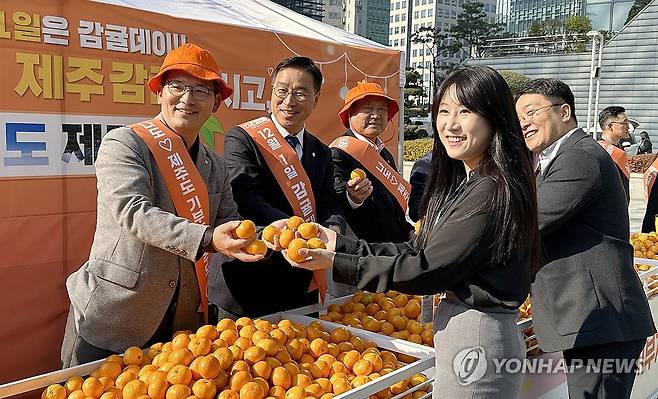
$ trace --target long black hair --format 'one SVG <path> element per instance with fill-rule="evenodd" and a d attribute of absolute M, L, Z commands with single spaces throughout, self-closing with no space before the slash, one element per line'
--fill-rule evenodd
<path fill-rule="evenodd" d="M 457 101 L 469 110 L 486 119 L 491 127 L 491 141 L 482 160 L 477 168 L 478 173 L 493 177 L 496 191 L 489 201 L 480 205 L 476 212 L 485 210 L 493 215 L 491 227 L 495 239 L 492 243 L 492 264 L 503 264 L 520 254 L 519 248 L 529 244 L 532 252 L 532 267 L 537 266 L 541 258 L 537 211 L 536 190 L 532 156 L 525 144 L 510 89 L 502 76 L 492 68 L 484 66 L 467 66 L 454 71 L 441 84 L 432 108 L 432 125 L 434 133 L 433 153 L 431 167 L 426 184 L 421 207 L 425 216 L 416 244 L 418 248 L 425 248 L 435 220 L 448 199 L 465 177 L 464 162 L 449 157 L 440 139 L 436 124 L 440 102 L 454 86 Z"/>

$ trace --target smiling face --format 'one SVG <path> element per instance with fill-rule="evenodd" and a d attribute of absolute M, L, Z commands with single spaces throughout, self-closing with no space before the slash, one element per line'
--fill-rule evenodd
<path fill-rule="evenodd" d="M 569 105 L 558 99 L 553 99 L 540 94 L 523 94 L 518 99 L 516 103 L 516 109 L 521 125 L 522 131 L 526 145 L 532 152 L 537 153 L 541 152 L 557 140 L 571 129 L 577 127 L 576 122 L 572 119 Z"/>
<path fill-rule="evenodd" d="M 385 130 L 388 120 L 388 109 L 386 100 L 380 97 L 374 96 L 368 96 L 353 104 L 350 108 L 350 127 L 355 131 L 373 141 Z"/>
<path fill-rule="evenodd" d="M 198 134 L 200 129 L 209 117 L 217 108 L 219 104 L 219 94 L 214 94 L 212 82 L 197 78 L 185 72 L 175 70 L 166 74 L 166 81 L 160 90 L 157 95 L 159 104 L 161 105 L 161 116 L 167 125 L 184 139 L 186 145 L 191 146 Z M 166 83 L 171 81 L 179 81 L 185 85 L 194 87 L 199 85 L 204 86 L 210 89 L 211 95 L 207 98 L 201 101 L 195 98 L 192 94 L 191 89 L 187 88 L 181 96 L 176 96 L 172 94 Z"/>
<path fill-rule="evenodd" d="M 316 105 L 320 94 L 315 91 L 313 77 L 308 71 L 293 67 L 287 67 L 279 71 L 274 78 L 273 87 L 271 98 L 271 109 L 274 116 L 281 125 L 291 134 L 295 134 L 303 128 L 306 119 L 310 116 Z M 285 92 L 286 89 L 288 93 L 285 98 L 281 98 L 274 93 Z M 297 96 L 303 98 L 303 102 L 294 97 Z"/>
<path fill-rule="evenodd" d="M 471 111 L 461 104 L 457 98 L 455 87 L 453 86 L 446 91 L 439 104 L 436 122 L 436 126 L 439 137 L 449 157 L 455 159 L 463 161 L 465 165 L 467 173 L 471 170 L 476 168 L 485 155 L 488 147 L 491 143 L 492 131 L 490 123 L 480 115 Z"/>

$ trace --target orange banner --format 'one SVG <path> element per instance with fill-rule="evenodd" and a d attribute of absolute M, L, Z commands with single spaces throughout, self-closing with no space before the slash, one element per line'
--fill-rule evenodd
<path fill-rule="evenodd" d="M 402 209 L 406 212 L 408 207 L 408 203 L 411 186 L 401 175 L 382 158 L 372 146 L 365 142 L 354 137 L 343 136 L 336 139 L 331 143 L 330 147 L 341 149 L 349 154 L 366 168 L 372 175 L 376 177 L 395 198 Z"/>
<path fill-rule="evenodd" d="M 209 225 L 209 199 L 206 185 L 198 171 L 181 137 L 156 118 L 130 126 L 147 145 L 155 159 L 178 215 L 199 224 Z M 195 263 L 195 268 L 201 300 L 199 311 L 203 313 L 205 322 L 208 323 L 208 299 L 207 272 L 210 254 L 206 253 Z"/>
<path fill-rule="evenodd" d="M 294 215 L 301 217 L 306 221 L 317 222 L 317 215 L 315 201 L 310 180 L 295 151 L 287 143 L 270 118 L 261 117 L 240 125 L 250 136 L 255 142 L 283 192 L 293 209 Z M 308 291 L 311 291 L 317 286 L 321 301 L 324 304 L 327 286 L 325 271 L 318 270 L 313 272 L 314 278 Z"/>
<path fill-rule="evenodd" d="M 0 63 L 2 70 L 0 89 L 0 223 L 0 240 L 4 249 L 0 260 L 0 342 L 12 344 L 0 345 L 0 384 L 60 368 L 59 354 L 69 304 L 64 282 L 67 276 L 82 265 L 88 257 L 95 226 L 96 194 L 94 164 L 102 136 L 114 127 L 133 124 L 151 118 L 159 112 L 157 101 L 144 84 L 158 69 L 167 51 L 187 42 L 195 43 L 211 51 L 217 60 L 223 77 L 234 90 L 200 130 L 202 141 L 222 153 L 224 130 L 268 112 L 273 69 L 281 59 L 297 54 L 314 58 L 322 68 L 324 81 L 317 109 L 306 122 L 310 130 L 321 132 L 320 139 L 328 144 L 344 130 L 335 114 L 341 109 L 347 88 L 366 78 L 383 86 L 392 97 L 400 97 L 400 52 L 313 39 L 251 25 L 225 24 L 180 18 L 133 8 L 80 0 L 3 0 L 0 5 Z M 398 128 L 396 123 L 390 125 L 383 138 L 391 153 L 397 153 Z M 205 19 L 211 20 L 214 12 L 230 14 L 232 2 L 212 7 Z"/>

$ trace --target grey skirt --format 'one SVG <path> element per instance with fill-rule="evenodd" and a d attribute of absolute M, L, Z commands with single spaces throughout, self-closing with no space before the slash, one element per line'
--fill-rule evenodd
<path fill-rule="evenodd" d="M 483 312 L 469 307 L 452 295 L 441 301 L 434 314 L 435 376 L 433 399 L 445 398 L 456 399 L 466 398 L 478 399 L 482 398 L 511 399 L 519 397 L 523 380 L 523 373 L 510 374 L 505 372 L 505 367 L 498 367 L 503 359 L 516 359 L 522 362 L 526 355 L 526 350 L 522 335 L 517 326 L 519 313 L 497 313 Z"/>

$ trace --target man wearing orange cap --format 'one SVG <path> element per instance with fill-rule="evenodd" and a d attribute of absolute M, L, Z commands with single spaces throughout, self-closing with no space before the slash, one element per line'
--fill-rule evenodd
<path fill-rule="evenodd" d="M 304 123 L 314 110 L 319 99 L 322 80 L 322 73 L 312 60 L 306 57 L 289 57 L 278 64 L 272 75 L 271 114 L 244 123 L 229 130 L 225 137 L 225 155 L 230 171 L 232 188 L 241 215 L 262 226 L 295 215 L 307 221 L 314 221 L 343 232 L 346 221 L 333 189 L 333 168 L 330 149 L 307 130 Z M 209 290 L 211 303 L 217 305 L 218 318 L 244 316 L 255 317 L 317 303 L 319 293 L 317 287 L 324 292 L 325 280 L 309 271 L 291 267 L 278 251 L 259 263 L 247 265 L 238 260 L 225 263 L 211 271 Z"/>
<path fill-rule="evenodd" d="M 71 303 L 62 350 L 62 360 L 65 367 L 100 359 L 114 353 L 121 353 L 130 346 L 142 347 L 151 342 L 170 340 L 173 331 L 198 328 L 207 317 L 206 270 L 209 253 L 217 252 L 246 261 L 259 261 L 263 256 L 248 255 L 240 250 L 250 241 L 232 239 L 231 232 L 237 227 L 239 216 L 232 195 L 225 161 L 199 140 L 199 131 L 206 120 L 233 91 L 219 76 L 217 63 L 209 52 L 193 44 L 185 44 L 167 55 L 158 74 L 149 80 L 148 88 L 157 95 L 161 110 L 154 119 L 110 131 L 103 139 L 95 166 L 98 192 L 97 225 L 89 260 L 66 280 Z"/>
<path fill-rule="evenodd" d="M 405 216 L 410 190 L 410 186 L 397 172 L 393 156 L 385 147 L 380 137 L 390 120 L 397 114 L 399 109 L 397 101 L 386 95 L 380 86 L 375 83 L 360 82 L 346 94 L 344 106 L 339 113 L 339 118 L 348 130 L 331 144 L 334 167 L 334 188 L 345 209 L 347 222 L 358 238 L 371 242 L 401 242 L 409 240 L 412 227 L 406 220 Z M 351 172 L 358 168 L 366 172 L 366 178 L 351 178 Z"/>

